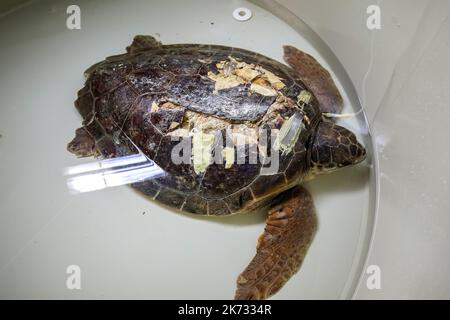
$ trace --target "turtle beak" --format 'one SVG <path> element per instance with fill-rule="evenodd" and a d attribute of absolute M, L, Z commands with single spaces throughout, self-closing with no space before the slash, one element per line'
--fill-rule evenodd
<path fill-rule="evenodd" d="M 366 150 L 364 146 L 358 142 L 357 141 L 356 148 L 356 153 L 353 164 L 355 165 L 359 163 L 364 161 L 366 158 L 367 154 Z"/>

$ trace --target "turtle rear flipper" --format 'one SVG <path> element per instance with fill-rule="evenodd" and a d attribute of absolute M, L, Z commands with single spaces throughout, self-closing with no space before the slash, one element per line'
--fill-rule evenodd
<path fill-rule="evenodd" d="M 136 35 L 133 40 L 132 44 L 126 48 L 127 52 L 127 53 L 131 53 L 131 54 L 146 50 L 155 48 L 161 46 L 161 42 L 152 36 L 146 35 Z"/>
<path fill-rule="evenodd" d="M 319 107 L 323 113 L 341 113 L 343 106 L 343 100 L 330 74 L 314 57 L 292 46 L 285 45 L 284 48 L 284 59 L 301 77 L 301 79 L 312 92 L 319 102 Z"/>
<path fill-rule="evenodd" d="M 159 47 L 163 44 L 154 37 L 147 35 L 136 35 L 133 40 L 132 44 L 126 47 L 126 51 L 127 53 L 109 56 L 104 60 L 109 61 L 119 61 L 125 59 L 130 56 L 141 52 Z M 85 71 L 85 75 L 89 76 L 97 67 L 104 62 L 100 62 L 95 64 L 90 67 Z"/>
<path fill-rule="evenodd" d="M 76 129 L 75 136 L 72 141 L 68 143 L 67 148 L 68 151 L 74 154 L 78 157 L 86 157 L 93 156 L 95 152 L 95 146 L 96 144 L 94 139 L 84 127 Z"/>
<path fill-rule="evenodd" d="M 265 299 L 274 294 L 282 287 L 289 278 L 299 270 L 317 228 L 317 220 L 312 198 L 308 191 L 301 187 L 296 187 L 287 191 L 280 196 L 278 203 L 270 209 L 264 232 L 259 238 L 257 246 L 257 253 L 245 270 L 239 276 L 237 280 L 237 288 L 235 299 L 244 300 L 250 299 L 254 300 Z"/>

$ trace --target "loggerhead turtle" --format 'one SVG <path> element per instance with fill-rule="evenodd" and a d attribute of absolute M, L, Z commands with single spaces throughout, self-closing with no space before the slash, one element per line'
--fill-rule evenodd
<path fill-rule="evenodd" d="M 140 35 L 135 37 L 125 54 L 109 57 L 87 69 L 85 86 L 79 91 L 75 105 L 84 120 L 75 137 L 68 145 L 68 150 L 80 157 L 97 156 L 104 158 L 119 157 L 141 152 L 162 168 L 166 174 L 158 178 L 136 182 L 131 185 L 146 195 L 176 209 L 193 214 L 223 216 L 267 207 L 268 213 L 265 229 L 258 241 L 256 255 L 237 279 L 236 299 L 264 299 L 276 293 L 293 274 L 298 271 L 314 235 L 317 224 L 313 201 L 310 194 L 298 184 L 318 174 L 328 173 L 340 168 L 357 164 L 365 159 L 366 151 L 352 132 L 326 119 L 322 113 L 339 113 L 342 108 L 342 99 L 329 73 L 311 56 L 291 46 L 284 46 L 284 59 L 291 67 L 251 51 L 224 46 L 189 44 L 163 45 L 151 36 Z M 181 142 L 185 141 L 190 149 L 174 152 Z M 174 155 L 184 155 L 189 152 L 183 161 L 174 161 Z"/>

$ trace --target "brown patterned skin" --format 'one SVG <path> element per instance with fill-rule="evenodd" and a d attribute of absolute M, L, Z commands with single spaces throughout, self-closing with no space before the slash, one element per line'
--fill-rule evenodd
<path fill-rule="evenodd" d="M 347 129 L 334 123 L 334 122 L 323 120 L 318 126 L 316 136 L 312 145 L 311 152 L 311 166 L 313 170 L 319 173 L 331 172 L 337 169 L 359 163 L 366 155 L 366 150 L 357 140 L 354 134 Z"/>
<path fill-rule="evenodd" d="M 168 173 L 164 177 L 131 184 L 134 188 L 165 204 L 184 211 L 196 214 L 225 215 L 253 210 L 259 207 L 270 205 L 265 229 L 258 242 L 256 255 L 237 280 L 236 299 L 264 299 L 276 293 L 300 267 L 317 228 L 317 220 L 311 195 L 303 188 L 297 186 L 307 174 L 328 172 L 363 161 L 367 152 L 349 130 L 323 119 L 322 112 L 339 112 L 343 102 L 330 75 L 314 58 L 292 47 L 285 47 L 285 58 L 293 69 L 261 55 L 245 50 L 220 46 L 200 45 L 162 45 L 151 36 L 136 36 L 126 54 L 110 57 L 86 70 L 87 79 L 84 88 L 79 91 L 75 104 L 83 119 L 83 127 L 76 130 L 76 136 L 68 145 L 68 150 L 79 156 L 119 157 L 140 151 L 153 160 Z M 179 142 L 172 139 L 174 124 L 184 124 L 192 112 L 219 126 L 223 121 L 231 125 L 254 127 L 267 130 L 269 134 L 279 128 L 297 112 L 299 93 L 303 90 L 312 90 L 312 100 L 302 105 L 303 128 L 289 152 L 276 151 L 279 157 L 279 171 L 269 174 L 262 174 L 262 163 L 249 164 L 249 159 L 264 146 L 244 145 L 245 164 L 234 163 L 228 168 L 223 164 L 209 164 L 204 172 L 197 173 L 192 164 L 173 164 L 170 153 Z M 282 79 L 286 86 L 278 91 L 278 97 L 265 96 L 255 92 L 249 93 L 249 83 L 214 92 L 214 82 L 208 78 L 208 72 L 217 72 L 217 63 L 225 60 L 231 55 L 238 60 L 260 66 Z M 218 126 L 214 132 L 214 145 L 219 144 L 229 133 Z"/>
<path fill-rule="evenodd" d="M 319 64 L 315 58 L 308 54 L 291 46 L 284 46 L 284 59 L 301 77 L 303 81 L 311 91 L 313 91 L 320 105 L 320 107 L 323 112 L 334 113 L 341 113 L 343 106 L 343 100 L 329 72 Z"/>
<path fill-rule="evenodd" d="M 317 228 L 317 219 L 312 198 L 308 191 L 301 187 L 295 187 L 285 192 L 275 199 L 274 204 L 269 210 L 265 228 L 263 233 L 258 239 L 256 255 L 243 272 L 238 276 L 235 299 L 244 300 L 254 300 L 265 299 L 277 292 L 291 276 L 299 270 Z"/>
<path fill-rule="evenodd" d="M 89 133 L 85 128 L 81 127 L 81 128 L 76 129 L 76 135 L 74 139 L 68 144 L 67 148 L 69 152 L 79 155 L 81 157 L 86 157 L 93 156 L 95 152 L 96 145 L 94 141 Z"/>

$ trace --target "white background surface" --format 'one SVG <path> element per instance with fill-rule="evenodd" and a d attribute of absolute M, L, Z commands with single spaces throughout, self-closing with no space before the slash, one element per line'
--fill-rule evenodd
<path fill-rule="evenodd" d="M 289 43 L 312 53 L 320 60 L 320 56 L 291 28 L 266 12 L 248 4 L 254 10 L 252 19 L 244 23 L 233 20 L 232 13 L 240 2 L 206 1 L 179 2 L 175 1 L 81 2 L 82 29 L 71 31 L 65 27 L 67 2 L 42 1 L 33 3 L 4 17 L 0 22 L 2 72 L 0 94 L 2 101 L 0 117 L 1 138 L 0 261 L 0 298 L 7 298 L 233 298 L 236 278 L 254 255 L 256 241 L 264 226 L 264 213 L 223 218 L 199 218 L 178 214 L 161 207 L 125 186 L 76 196 L 68 193 L 62 173 L 63 168 L 82 162 L 64 149 L 81 120 L 72 104 L 83 81 L 82 72 L 90 65 L 109 55 L 123 52 L 135 34 L 158 34 L 165 43 L 187 42 L 231 45 L 250 49 L 280 60 L 283 44 Z M 365 235 L 368 212 L 368 167 L 360 166 L 310 183 L 309 187 L 315 198 L 320 227 L 303 267 L 274 298 L 337 298 L 352 296 L 350 288 L 357 278 L 356 267 L 365 256 L 361 246 Z M 82 273 L 82 289 L 71 291 L 66 288 L 66 267 L 73 264 L 80 265 Z M 347 122 L 359 131 L 358 123 Z M 348 102 L 346 111 L 352 111 Z"/>
<path fill-rule="evenodd" d="M 107 190 L 70 199 L 59 171 L 64 166 L 73 164 L 74 160 L 63 147 L 80 121 L 72 105 L 76 90 L 81 86 L 81 72 L 87 65 L 124 49 L 133 34 L 142 30 L 111 16 L 111 11 L 101 11 L 101 16 L 111 22 L 102 26 L 99 19 L 84 19 L 93 24 L 82 26 L 102 32 L 101 38 L 97 33 L 70 33 L 63 28 L 65 6 L 61 5 L 54 10 L 51 6 L 31 10 L 17 23 L 7 19 L 1 20 L 2 52 L 0 131 L 4 136 L 0 141 L 1 198 L 0 211 L 0 297 L 52 297 L 67 298 L 90 297 L 191 297 L 228 298 L 233 294 L 235 278 L 252 256 L 256 238 L 263 226 L 263 217 L 232 218 L 225 223 L 160 212 L 157 206 L 124 187 Z M 344 65 L 361 96 L 365 82 L 366 97 L 363 102 L 373 127 L 378 146 L 381 182 L 377 226 L 368 263 L 380 265 L 382 272 L 382 290 L 367 290 L 364 275 L 355 298 L 450 298 L 449 232 L 450 228 L 448 127 L 449 75 L 449 1 L 403 0 L 381 1 L 382 29 L 371 33 L 365 28 L 366 8 L 373 1 L 279 0 L 310 25 L 324 39 Z M 311 186 L 315 196 L 321 222 L 327 223 L 322 243 L 317 237 L 302 270 L 280 293 L 279 298 L 328 298 L 345 297 L 343 289 L 350 267 L 336 263 L 339 253 L 327 246 L 327 242 L 355 243 L 353 239 L 339 239 L 343 231 L 333 229 L 334 223 L 354 222 L 354 217 L 337 215 L 333 208 L 353 209 L 331 183 L 342 183 L 342 176 L 336 176 L 333 181 Z M 219 28 L 208 27 L 208 18 L 199 23 L 203 12 L 216 12 L 217 8 L 211 5 L 203 8 L 186 10 L 182 18 L 170 20 L 167 15 L 160 15 L 155 23 L 164 40 L 176 40 L 175 24 L 180 24 L 192 33 L 177 35 L 182 39 L 211 40 L 204 35 L 212 33 L 213 38 L 235 43 L 250 29 L 241 29 L 239 34 L 227 33 L 217 34 Z M 65 266 L 73 263 L 81 264 L 86 286 L 79 292 L 65 290 Z M 280 53 L 276 47 L 264 46 L 257 50 L 276 58 Z M 257 37 L 271 35 L 273 21 L 268 17 L 267 29 L 262 29 Z M 146 15 L 145 9 L 132 12 L 142 22 Z M 218 252 L 216 243 L 228 243 Z M 288 35 L 277 35 L 282 43 Z M 373 56 L 373 67 L 367 72 Z"/>

